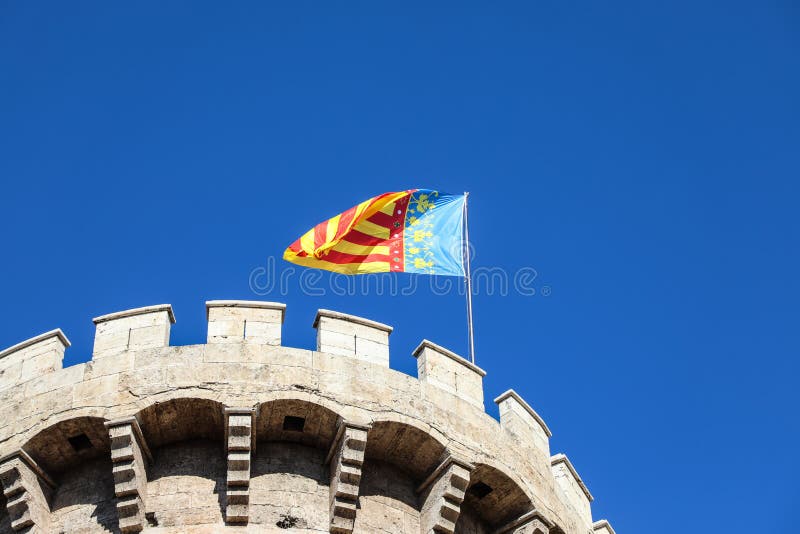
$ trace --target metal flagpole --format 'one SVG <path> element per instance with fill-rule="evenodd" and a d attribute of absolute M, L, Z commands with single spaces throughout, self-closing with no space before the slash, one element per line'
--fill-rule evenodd
<path fill-rule="evenodd" d="M 467 301 L 468 328 L 469 344 L 469 354 L 471 363 L 475 364 L 474 340 L 473 323 L 472 300 L 471 268 L 470 267 L 470 248 L 468 224 L 468 211 L 467 204 L 469 193 L 465 192 L 464 208 L 463 208 L 465 248 L 464 250 L 465 270 L 466 293 Z"/>

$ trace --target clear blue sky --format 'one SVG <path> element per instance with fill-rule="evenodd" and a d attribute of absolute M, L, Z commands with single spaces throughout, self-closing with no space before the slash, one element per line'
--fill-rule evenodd
<path fill-rule="evenodd" d="M 550 296 L 478 296 L 474 305 L 478 362 L 488 373 L 485 382 L 489 413 L 497 414 L 492 398 L 512 386 L 544 417 L 554 432 L 551 450 L 567 452 L 595 495 L 594 517 L 609 517 L 619 533 L 717 532 L 737 524 L 752 524 L 764 532 L 787 532 L 796 524 L 798 427 L 799 175 L 800 11 L 789 1 L 430 3 L 218 3 L 0 2 L 0 286 L 3 347 L 58 326 L 74 341 L 66 363 L 85 361 L 91 352 L 94 315 L 168 301 L 176 312 L 173 345 L 205 341 L 204 300 L 223 298 L 286 301 L 285 344 L 310 348 L 314 345 L 313 316 L 317 308 L 335 308 L 392 324 L 392 367 L 413 374 L 412 349 L 423 336 L 465 354 L 464 301 L 460 295 L 435 296 L 425 287 L 408 297 L 303 295 L 295 282 L 286 294 L 254 295 L 248 275 L 314 224 L 376 193 L 418 187 L 471 193 L 471 227 L 478 266 L 537 269 L 536 287 L 550 286 Z"/>

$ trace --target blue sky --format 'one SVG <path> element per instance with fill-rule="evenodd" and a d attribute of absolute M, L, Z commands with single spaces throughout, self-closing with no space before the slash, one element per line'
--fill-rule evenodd
<path fill-rule="evenodd" d="M 434 294 L 424 283 L 411 296 L 345 295 L 305 296 L 294 277 L 286 290 L 258 296 L 250 287 L 250 276 L 312 225 L 378 193 L 420 187 L 470 193 L 474 267 L 535 268 L 536 296 L 479 294 L 475 300 L 476 350 L 491 414 L 493 397 L 512 386 L 543 416 L 553 431 L 552 451 L 567 453 L 595 496 L 594 518 L 608 517 L 619 533 L 714 532 L 743 520 L 769 532 L 789 532 L 798 499 L 798 353 L 800 147 L 800 13 L 790 1 L 695 2 L 346 3 L 186 2 L 122 3 L 0 2 L 0 292 L 0 347 L 60 326 L 73 341 L 67 364 L 88 360 L 93 336 L 92 316 L 167 301 L 177 313 L 172 344 L 195 344 L 205 340 L 204 300 L 226 298 L 286 301 L 285 344 L 312 348 L 315 309 L 332 308 L 393 324 L 392 367 L 413 374 L 412 348 L 424 337 L 466 354 L 463 296 Z"/>

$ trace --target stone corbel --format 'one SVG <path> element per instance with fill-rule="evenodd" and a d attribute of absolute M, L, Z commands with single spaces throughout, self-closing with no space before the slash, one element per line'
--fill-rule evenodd
<path fill-rule="evenodd" d="M 252 454 L 255 450 L 256 435 L 254 422 L 257 414 L 253 408 L 226 408 L 224 409 L 225 425 L 225 440 L 227 460 L 225 517 L 227 522 L 244 524 L 249 521 L 249 486 L 251 474 Z"/>
<path fill-rule="evenodd" d="M 330 532 L 338 534 L 352 534 L 356 517 L 357 503 L 369 427 L 341 421 L 338 430 L 326 459 L 326 463 L 330 462 Z"/>
<path fill-rule="evenodd" d="M 111 458 L 113 466 L 114 489 L 117 500 L 116 505 L 120 531 L 124 533 L 139 532 L 143 530 L 146 524 L 145 511 L 147 496 L 147 479 L 146 466 L 147 462 L 152 462 L 152 456 L 143 436 L 138 420 L 134 417 L 105 422 L 111 442 Z"/>
<path fill-rule="evenodd" d="M 56 484 L 25 451 L 19 450 L 0 460 L 0 480 L 7 503 L 7 508 L 12 527 L 15 532 L 25 532 L 29 534 L 44 534 L 50 532 L 50 507 L 49 502 Z"/>
<path fill-rule="evenodd" d="M 448 455 L 417 489 L 422 505 L 420 517 L 420 532 L 424 534 L 439 533 L 454 534 L 460 511 L 470 479 L 470 473 L 474 468 L 471 464 L 452 455 Z"/>

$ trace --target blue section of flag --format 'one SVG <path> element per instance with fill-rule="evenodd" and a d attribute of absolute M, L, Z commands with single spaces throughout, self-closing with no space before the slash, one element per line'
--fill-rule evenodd
<path fill-rule="evenodd" d="M 465 276 L 463 249 L 463 221 L 465 196 L 448 194 L 430 190 L 418 190 L 412 193 L 405 218 L 404 239 L 404 272 L 456 276 Z"/>

